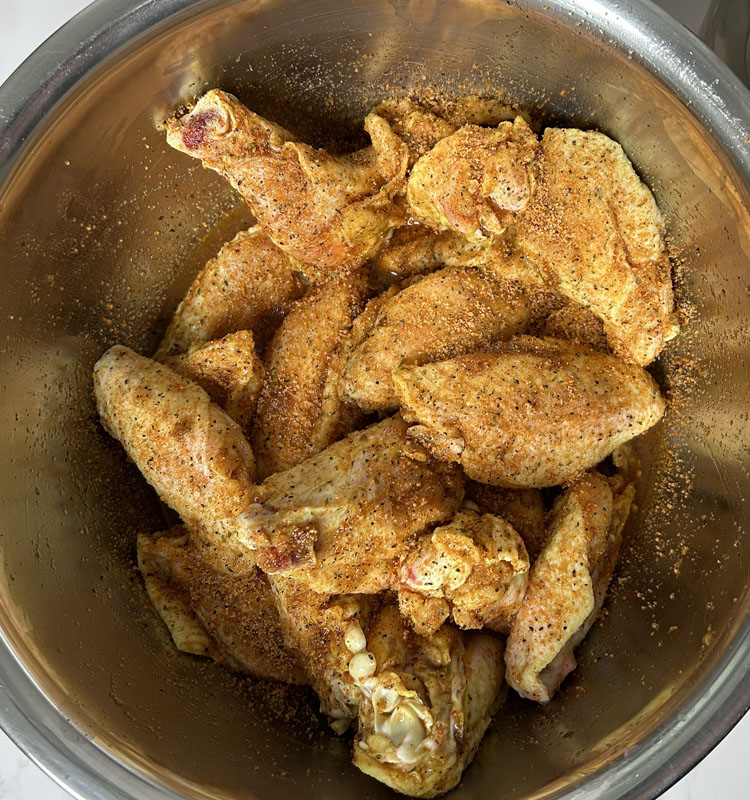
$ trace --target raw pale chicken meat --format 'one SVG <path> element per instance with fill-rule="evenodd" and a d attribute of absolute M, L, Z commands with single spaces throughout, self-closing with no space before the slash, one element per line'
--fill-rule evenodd
<path fill-rule="evenodd" d="M 111 348 L 99 359 L 94 369 L 94 388 L 99 415 L 106 430 L 118 440 L 163 501 L 176 511 L 191 531 L 222 555 L 227 566 L 236 572 L 253 570 L 253 555 L 235 535 L 239 516 L 253 500 L 255 469 L 253 454 L 238 425 L 213 403 L 202 388 L 165 366 L 118 345 Z"/>
<path fill-rule="evenodd" d="M 271 546 L 259 547 L 255 554 L 259 566 L 268 573 L 284 573 L 322 594 L 347 593 L 373 594 L 396 585 L 400 561 L 413 546 L 417 536 L 432 525 L 449 520 L 461 504 L 463 489 L 459 472 L 454 466 L 431 461 L 424 450 L 406 439 L 407 424 L 397 415 L 350 435 L 293 468 L 270 476 L 256 490 L 256 502 L 245 510 L 237 536 L 255 550 L 257 542 L 268 542 Z"/>
<path fill-rule="evenodd" d="M 546 541 L 547 535 L 545 516 L 546 512 L 541 492 L 537 488 L 525 489 L 515 489 L 492 486 L 471 480 L 465 480 L 466 504 L 474 502 L 480 512 L 492 514 L 502 518 L 512 525 L 524 542 L 529 558 L 532 563 L 540 553 Z"/>

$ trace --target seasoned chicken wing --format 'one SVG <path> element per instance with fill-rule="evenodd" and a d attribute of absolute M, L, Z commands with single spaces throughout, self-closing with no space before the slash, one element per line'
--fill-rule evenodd
<path fill-rule="evenodd" d="M 249 533 L 248 546 L 253 547 L 255 542 L 298 542 L 305 558 L 291 559 L 271 546 L 256 552 L 257 564 L 268 573 L 284 573 L 322 594 L 362 593 L 371 594 L 396 586 L 399 562 L 414 544 L 415 538 L 430 526 L 450 519 L 462 502 L 463 488 L 457 468 L 431 461 L 421 447 L 411 444 L 406 436 L 407 424 L 397 415 L 351 435 L 287 471 L 270 476 L 256 490 L 256 503 L 246 510 L 241 520 Z"/>
<path fill-rule="evenodd" d="M 444 793 L 457 784 L 463 771 L 472 759 L 488 725 L 503 696 L 502 640 L 494 634 L 479 632 L 463 634 L 448 624 L 427 638 L 410 631 L 394 605 L 385 605 L 367 630 L 367 650 L 358 653 L 349 666 L 361 690 L 359 728 L 354 747 L 354 764 L 365 773 L 409 796 L 429 798 Z"/>
<path fill-rule="evenodd" d="M 409 168 L 420 158 L 427 153 L 442 139 L 454 133 L 458 127 L 419 104 L 407 98 L 394 98 L 385 101 L 374 108 L 372 112 L 387 120 L 396 134 L 405 142 L 409 151 Z"/>
<path fill-rule="evenodd" d="M 244 434 L 248 434 L 253 420 L 264 376 L 264 367 L 256 352 L 253 334 L 249 331 L 238 331 L 215 341 L 191 345 L 185 353 L 164 358 L 164 363 L 178 373 L 200 385 L 217 405 L 224 409 L 229 416 L 242 427 Z"/>
<path fill-rule="evenodd" d="M 620 445 L 650 428 L 662 417 L 666 405 L 653 378 L 644 369 L 572 342 L 520 336 L 488 353 L 478 353 L 423 366 L 404 366 L 394 371 L 394 380 L 406 419 L 419 423 L 408 434 L 439 459 L 459 462 L 469 478 L 494 485 L 512 487 L 540 487 L 557 485 L 572 479 L 597 464 Z"/>
<path fill-rule="evenodd" d="M 353 321 L 364 308 L 366 282 L 363 274 L 357 271 L 337 276 L 313 289 L 295 304 L 277 331 L 265 354 L 266 376 L 257 410 L 252 439 L 260 479 L 295 466 L 309 456 L 314 455 L 364 422 L 364 416 L 354 403 L 340 400 L 338 393 L 338 382 L 347 354 L 347 338 Z"/>
<path fill-rule="evenodd" d="M 406 225 L 393 232 L 388 242 L 374 257 L 368 264 L 372 284 L 379 289 L 384 289 L 409 279 L 432 271 L 443 265 L 436 252 L 436 245 L 440 234 L 425 226 L 414 223 Z"/>
<path fill-rule="evenodd" d="M 311 684 L 320 698 L 321 711 L 327 715 L 334 731 L 342 734 L 358 715 L 361 692 L 350 671 L 350 664 L 354 655 L 365 650 L 366 642 L 364 631 L 379 601 L 375 596 L 361 594 L 332 596 L 318 594 L 293 578 L 275 575 L 268 577 L 274 592 L 286 644 L 294 651 L 305 668 Z"/>
<path fill-rule="evenodd" d="M 356 403 L 365 410 L 393 410 L 399 407 L 399 399 L 393 387 L 392 371 L 404 364 L 420 364 L 440 360 L 487 347 L 494 342 L 504 340 L 522 331 L 530 324 L 534 310 L 532 299 L 519 283 L 500 279 L 493 272 L 467 267 L 450 267 L 431 273 L 381 302 L 378 298 L 379 310 L 369 331 L 358 329 L 365 337 L 356 344 L 343 369 L 339 389 L 342 396 Z"/>
<path fill-rule="evenodd" d="M 480 242 L 503 233 L 509 225 L 515 224 L 518 214 L 526 209 L 533 191 L 532 164 L 536 155 L 538 140 L 523 118 L 517 117 L 514 122 L 502 122 L 495 128 L 485 128 L 474 125 L 466 125 L 439 142 L 416 162 L 411 171 L 407 185 L 407 198 L 411 212 L 420 221 L 438 230 L 454 230 L 470 241 Z"/>
<path fill-rule="evenodd" d="M 238 425 L 213 403 L 203 389 L 165 366 L 118 345 L 111 348 L 99 359 L 94 369 L 94 388 L 99 415 L 106 430 L 118 440 L 163 501 L 175 510 L 190 529 L 202 538 L 205 544 L 223 555 L 226 565 L 236 572 L 252 570 L 254 563 L 251 552 L 235 535 L 239 516 L 253 500 L 255 464 L 253 454 Z"/>
<path fill-rule="evenodd" d="M 453 231 L 437 232 L 426 226 L 413 223 L 396 230 L 388 242 L 368 264 L 373 286 L 385 288 L 422 274 L 431 272 L 443 266 L 459 267 L 481 267 L 496 274 L 500 278 L 519 281 L 529 288 L 545 286 L 544 282 L 534 264 L 516 247 L 511 236 L 496 237 L 483 243 L 471 242 Z"/>
<path fill-rule="evenodd" d="M 515 489 L 492 486 L 471 480 L 464 481 L 467 502 L 474 502 L 481 512 L 496 515 L 507 521 L 522 538 L 531 562 L 535 560 L 541 551 L 547 539 L 546 510 L 540 490 L 535 488 Z"/>
<path fill-rule="evenodd" d="M 621 146 L 601 133 L 574 129 L 546 129 L 536 170 L 538 183 L 532 202 L 518 220 L 518 241 L 561 293 L 594 312 L 603 322 L 611 346 L 618 355 L 641 365 L 649 364 L 678 330 L 673 308 L 673 296 L 669 262 L 664 243 L 662 218 L 651 192 L 638 178 Z"/>
<path fill-rule="evenodd" d="M 171 354 L 187 352 L 191 345 L 219 339 L 230 333 L 242 330 L 250 330 L 261 353 L 293 302 L 304 294 L 306 286 L 304 279 L 286 256 L 258 226 L 239 233 L 229 242 L 223 246 L 217 257 L 209 261 L 193 282 L 177 309 L 155 356 L 160 359 Z"/>
<path fill-rule="evenodd" d="M 252 675 L 297 684 L 308 684 L 307 673 L 295 654 L 286 648 L 274 597 L 265 574 L 256 569 L 241 575 L 232 575 L 222 568 L 205 560 L 206 551 L 193 540 L 184 526 L 178 525 L 169 531 L 150 535 L 139 535 L 137 544 L 138 562 L 151 601 L 167 626 L 178 649 L 198 655 L 208 656 L 219 662 Z"/>
<path fill-rule="evenodd" d="M 408 618 L 417 632 L 424 635 L 432 634 L 450 617 L 460 628 L 467 629 L 487 627 L 507 634 L 526 590 L 529 566 L 529 559 L 522 539 L 509 523 L 497 516 L 489 514 L 481 515 L 470 509 L 463 509 L 447 524 L 420 538 L 412 552 L 404 559 L 400 573 L 399 604 L 403 615 Z"/>
<path fill-rule="evenodd" d="M 580 343 L 600 352 L 611 352 L 602 321 L 590 310 L 569 301 L 552 312 L 540 327 L 539 336 L 567 340 Z"/>
<path fill-rule="evenodd" d="M 384 235 L 402 221 L 402 214 L 393 201 L 394 195 L 402 189 L 408 162 L 408 149 L 382 117 L 372 113 L 365 119 L 365 129 L 372 139 L 372 146 L 350 155 L 336 157 L 293 140 L 292 135 L 248 110 L 235 96 L 213 89 L 201 97 L 191 112 L 167 121 L 167 141 L 172 147 L 202 160 L 203 164 L 228 179 L 244 198 L 262 227 L 282 250 L 305 265 L 303 269 L 310 278 L 328 277 L 334 268 L 363 262 L 382 245 Z"/>
<path fill-rule="evenodd" d="M 630 511 L 635 489 L 630 483 L 614 496 L 607 479 L 597 473 L 589 473 L 580 478 L 559 496 L 551 511 L 549 541 L 532 567 L 528 588 L 508 638 L 506 655 L 507 681 L 524 697 L 542 703 L 549 701 L 565 678 L 577 666 L 573 651 L 589 631 L 602 605 L 619 550 L 623 528 Z"/>

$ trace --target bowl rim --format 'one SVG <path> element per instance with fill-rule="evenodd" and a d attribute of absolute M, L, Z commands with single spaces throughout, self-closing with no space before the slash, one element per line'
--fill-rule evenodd
<path fill-rule="evenodd" d="M 592 34 L 605 35 L 663 82 L 714 137 L 746 186 L 750 188 L 750 92 L 701 40 L 649 0 L 517 0 L 522 9 L 550 14 L 570 22 L 571 16 Z M 0 187 L 37 129 L 62 101 L 100 62 L 154 27 L 194 7 L 201 11 L 224 4 L 229 0 L 94 0 L 37 48 L 0 87 Z M 628 751 L 609 762 L 585 782 L 545 793 L 545 797 L 584 800 L 652 800 L 681 778 L 712 750 L 750 708 L 750 618 L 745 618 L 719 658 L 674 712 Z M 15 652 L 5 632 L 0 629 L 0 726 L 22 751 L 61 787 L 80 800 L 179 800 L 180 794 L 155 782 L 101 747 L 50 701 Z"/>

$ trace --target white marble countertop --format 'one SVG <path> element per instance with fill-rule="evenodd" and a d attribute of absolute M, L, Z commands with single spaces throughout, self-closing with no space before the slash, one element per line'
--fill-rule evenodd
<path fill-rule="evenodd" d="M 722 742 L 692 771 L 662 796 L 661 800 L 743 800 L 750 797 L 750 714 L 748 714 Z M 0 84 L 40 44 L 68 19 L 88 4 L 88 0 L 0 0 L 2 23 L 0 30 Z M 69 796 L 36 766 L 0 730 L 0 799 L 5 800 L 69 800 Z M 665 8 L 695 30 L 699 26 L 710 0 L 657 0 Z"/>

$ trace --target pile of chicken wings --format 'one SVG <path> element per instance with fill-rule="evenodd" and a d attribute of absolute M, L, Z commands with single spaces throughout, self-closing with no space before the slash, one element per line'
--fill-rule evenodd
<path fill-rule="evenodd" d="M 488 102 L 470 114 L 440 114 L 410 99 L 386 100 L 364 120 L 372 145 L 343 157 L 310 147 L 218 89 L 167 122 L 167 142 L 227 179 L 250 207 L 258 225 L 234 236 L 194 279 L 152 359 L 116 344 L 94 366 L 95 393 L 101 421 L 182 523 L 168 531 L 138 537 L 138 560 L 147 588 L 177 647 L 260 677 L 313 686 L 336 733 L 355 727 L 354 764 L 408 796 L 432 797 L 454 787 L 478 746 L 508 684 L 529 700 L 546 704 L 576 665 L 574 651 L 597 617 L 614 569 L 639 470 L 630 441 L 660 421 L 667 404 L 645 368 L 677 332 L 670 272 L 659 208 L 618 144 L 599 132 L 549 128 L 539 138 L 522 116 L 507 120 Z"/>

